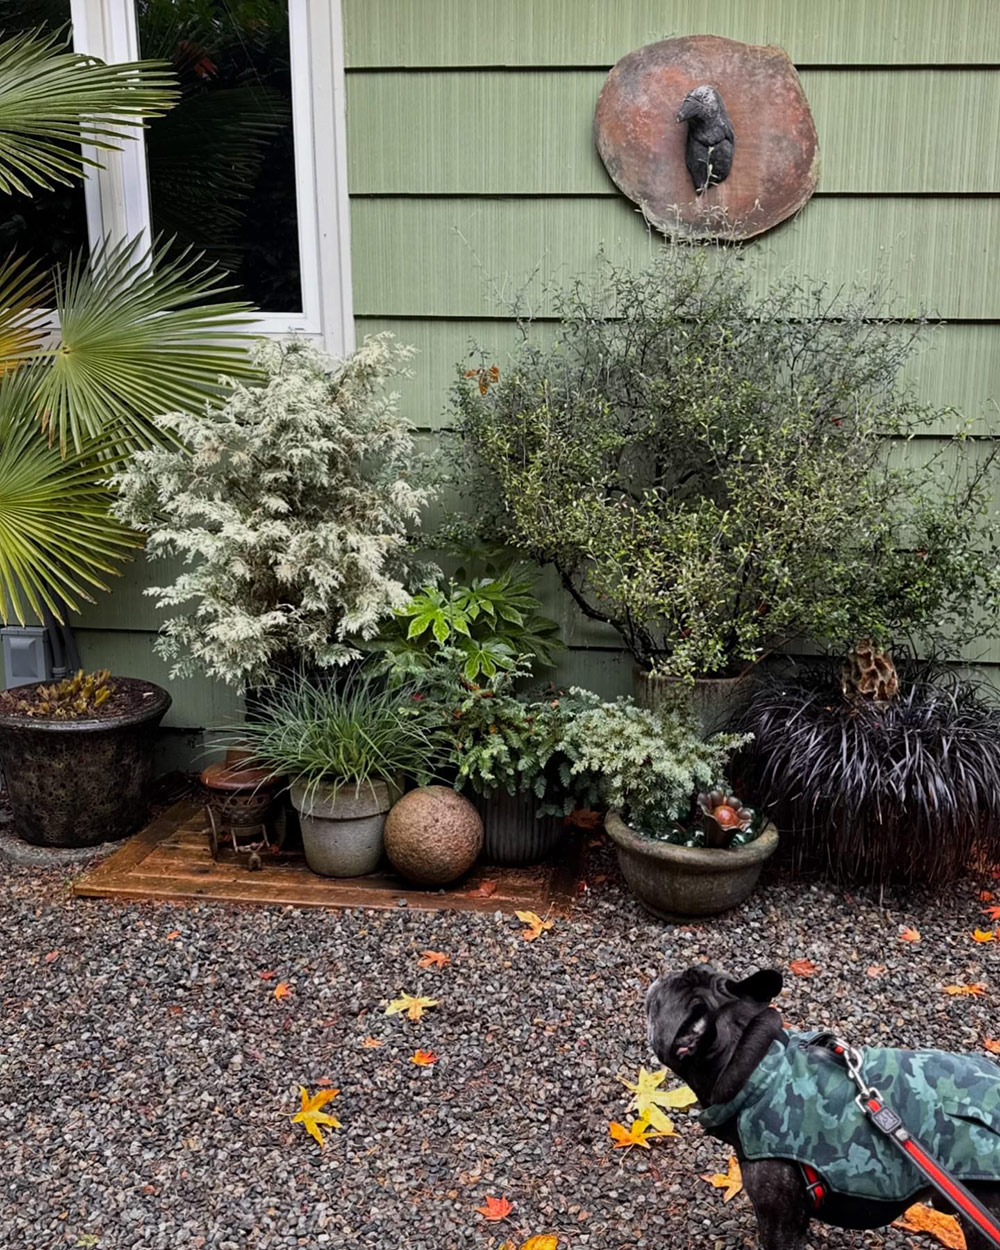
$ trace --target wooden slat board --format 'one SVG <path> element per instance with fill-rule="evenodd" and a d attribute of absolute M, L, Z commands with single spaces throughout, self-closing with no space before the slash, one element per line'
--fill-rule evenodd
<path fill-rule="evenodd" d="M 519 869 L 479 865 L 458 885 L 437 891 L 423 891 L 388 873 L 344 880 L 320 877 L 310 872 L 301 854 L 264 854 L 265 866 L 261 871 L 249 872 L 245 859 L 228 850 L 214 862 L 209 851 L 203 807 L 190 799 L 175 804 L 115 853 L 73 884 L 77 896 L 137 900 L 167 900 L 306 907 L 396 909 L 404 898 L 407 907 L 420 910 L 497 911 L 533 910 L 541 914 L 552 911 L 564 913 L 572 907 L 581 873 L 582 835 L 571 832 L 555 862 Z M 479 892 L 485 882 L 496 884 L 490 895 Z"/>
<path fill-rule="evenodd" d="M 348 136 L 349 186 L 352 194 L 619 195 L 596 151 L 591 131 L 595 105 L 606 76 L 604 70 L 525 70 L 369 72 L 348 76 Z M 1000 75 L 993 70 L 806 70 L 800 75 L 819 134 L 822 165 L 818 194 L 997 193 L 1000 189 Z M 420 118 L 419 126 L 405 125 L 406 118 Z"/>

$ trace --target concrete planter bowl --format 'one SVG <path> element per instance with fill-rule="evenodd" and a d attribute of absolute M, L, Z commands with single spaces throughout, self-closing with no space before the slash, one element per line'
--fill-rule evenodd
<path fill-rule="evenodd" d="M 634 833 L 616 812 L 609 812 L 605 824 L 608 833 L 617 846 L 619 863 L 628 885 L 645 908 L 661 919 L 670 920 L 686 917 L 713 915 L 729 910 L 744 901 L 754 889 L 764 864 L 778 848 L 777 829 L 769 821 L 757 839 L 747 845 L 723 849 L 690 848 L 652 840 Z"/>
<path fill-rule="evenodd" d="M 14 833 L 31 844 L 53 848 L 83 848 L 130 836 L 140 828 L 146 819 L 156 729 L 171 704 L 169 693 L 150 682 L 115 676 L 111 681 L 131 694 L 129 711 L 94 719 L 52 720 L 9 713 L 0 714 L 0 763 L 12 809 Z"/>
<path fill-rule="evenodd" d="M 373 781 L 356 789 L 352 784 L 320 785 L 309 789 L 298 783 L 290 787 L 291 803 L 299 814 L 304 852 L 309 868 L 319 875 L 340 878 L 356 877 L 375 872 L 382 860 L 384 848 L 383 834 L 386 815 L 399 795 L 385 781 Z"/>

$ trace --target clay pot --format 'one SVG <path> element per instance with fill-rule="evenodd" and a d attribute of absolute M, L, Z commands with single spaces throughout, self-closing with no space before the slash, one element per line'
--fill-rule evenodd
<path fill-rule="evenodd" d="M 132 678 L 112 677 L 115 688 L 128 690 L 132 697 L 130 710 L 94 719 L 52 720 L 13 713 L 0 713 L 0 761 L 13 815 L 13 830 L 18 836 L 35 845 L 66 848 L 91 846 L 132 835 L 145 823 L 156 730 L 172 701 L 169 693 L 152 683 Z M 17 688 L 22 695 L 31 687 L 50 683 L 35 683 Z"/>

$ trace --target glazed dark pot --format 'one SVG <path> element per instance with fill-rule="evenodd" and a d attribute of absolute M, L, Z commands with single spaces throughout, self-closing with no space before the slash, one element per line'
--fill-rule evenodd
<path fill-rule="evenodd" d="M 146 819 L 156 729 L 172 702 L 168 693 L 155 684 L 137 679 L 113 677 L 113 684 L 137 696 L 135 708 L 102 719 L 52 720 L 0 712 L 0 763 L 12 809 L 14 833 L 32 844 L 54 847 L 86 847 L 132 835 Z M 19 687 L 18 694 L 32 688 Z"/>
<path fill-rule="evenodd" d="M 483 820 L 484 836 L 482 857 L 486 863 L 509 866 L 522 866 L 541 862 L 552 853 L 564 830 L 564 822 L 559 818 L 536 816 L 537 805 L 533 795 L 510 795 L 504 790 L 495 790 L 476 798 L 476 806 Z"/>

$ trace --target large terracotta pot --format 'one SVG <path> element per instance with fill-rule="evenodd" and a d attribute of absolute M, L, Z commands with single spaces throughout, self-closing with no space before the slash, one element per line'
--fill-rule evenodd
<path fill-rule="evenodd" d="M 12 808 L 14 833 L 32 844 L 61 848 L 86 847 L 129 836 L 145 823 L 152 770 L 152 756 L 157 727 L 171 704 L 170 694 L 152 683 L 130 678 L 112 677 L 113 686 L 132 693 L 134 707 L 128 711 L 93 719 L 50 720 L 13 713 L 0 713 L 0 763 Z M 35 686 L 52 683 L 32 683 L 17 690 L 22 695 Z"/>
<path fill-rule="evenodd" d="M 628 885 L 645 908 L 664 920 L 715 914 L 729 910 L 745 900 L 755 887 L 764 864 L 778 848 L 777 829 L 769 821 L 758 838 L 746 845 L 722 849 L 705 849 L 680 846 L 643 837 L 633 832 L 616 812 L 610 812 L 605 823 L 606 830 L 617 846 L 619 864 Z"/>
<path fill-rule="evenodd" d="M 734 677 L 696 678 L 693 683 L 666 676 L 652 676 L 636 665 L 633 669 L 633 684 L 636 701 L 642 706 L 657 710 L 688 712 L 701 728 L 704 738 L 723 731 L 747 709 L 752 692 L 753 674 L 749 673 Z"/>

